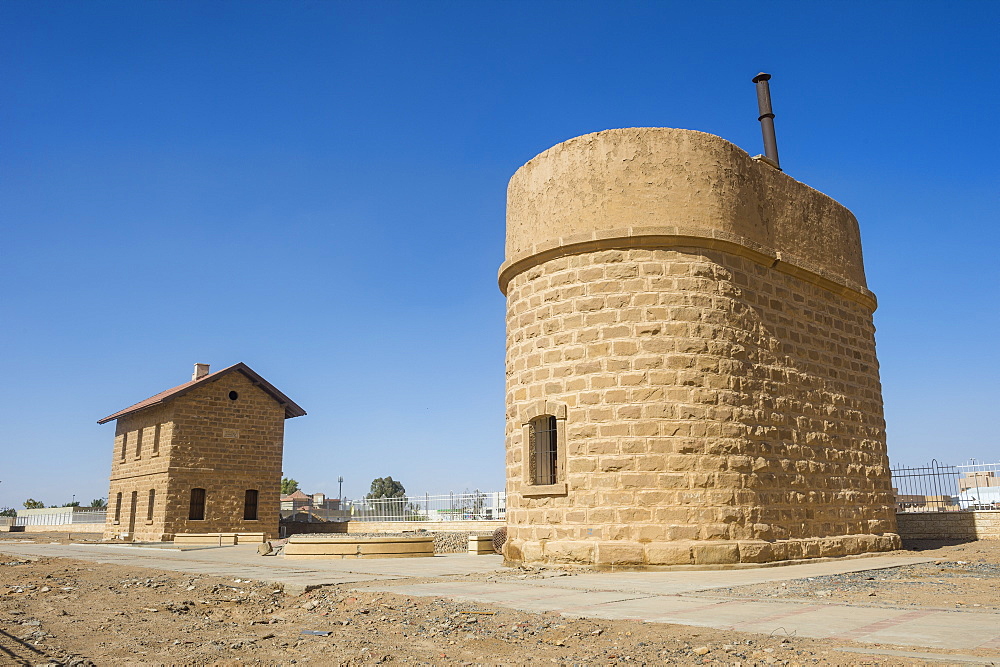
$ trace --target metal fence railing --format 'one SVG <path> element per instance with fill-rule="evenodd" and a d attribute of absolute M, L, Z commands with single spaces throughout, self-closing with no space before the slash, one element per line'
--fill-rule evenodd
<path fill-rule="evenodd" d="M 351 521 L 418 521 L 435 522 L 458 521 L 501 520 L 506 519 L 506 492 L 486 492 L 475 491 L 473 492 L 388 498 L 347 500 L 343 511 Z"/>
<path fill-rule="evenodd" d="M 973 463 L 959 466 L 944 464 L 934 460 L 927 465 L 914 467 L 901 465 L 894 466 L 891 471 L 897 511 L 908 512 L 981 510 L 1000 509 L 1000 463 L 981 464 Z"/>
<path fill-rule="evenodd" d="M 106 520 L 107 510 L 98 508 L 55 508 L 44 510 L 18 510 L 18 514 L 14 522 L 14 526 L 21 526 L 44 525 L 48 526 L 82 524 L 104 524 Z"/>

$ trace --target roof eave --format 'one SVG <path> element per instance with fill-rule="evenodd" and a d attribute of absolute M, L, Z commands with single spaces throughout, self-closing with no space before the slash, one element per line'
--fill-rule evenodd
<path fill-rule="evenodd" d="M 158 400 L 148 403 L 141 401 L 134 406 L 122 410 L 97 421 L 100 425 L 154 407 L 162 405 L 169 401 L 173 400 L 204 384 L 218 379 L 234 371 L 239 371 L 255 385 L 268 394 L 284 409 L 285 419 L 306 415 L 307 412 L 243 362 L 239 363 L 180 386 L 175 391 L 167 390 L 160 393 L 171 392 Z"/>

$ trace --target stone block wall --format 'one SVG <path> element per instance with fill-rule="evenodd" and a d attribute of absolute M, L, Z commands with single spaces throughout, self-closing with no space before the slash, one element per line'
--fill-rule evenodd
<path fill-rule="evenodd" d="M 116 432 L 112 457 L 107 519 L 104 529 L 105 537 L 127 536 L 129 540 L 160 541 L 166 538 L 163 527 L 166 516 L 165 500 L 168 490 L 167 483 L 174 429 L 172 404 L 151 407 L 146 410 L 123 417 L 116 422 Z M 154 491 L 152 516 L 149 509 L 150 490 Z M 136 495 L 133 509 L 132 493 Z"/>
<path fill-rule="evenodd" d="M 897 548 L 872 315 L 876 299 L 865 287 L 857 223 L 846 208 L 711 135 L 663 128 L 632 128 L 579 137 L 544 152 L 519 170 L 508 189 L 507 260 L 500 270 L 500 285 L 507 297 L 507 560 L 611 566 L 714 566 L 853 554 Z M 529 473 L 529 421 L 540 415 L 551 415 L 558 446 L 555 483 L 534 484 Z"/>
<path fill-rule="evenodd" d="M 240 373 L 230 373 L 193 391 L 174 401 L 174 426 L 176 433 L 173 443 L 171 465 L 189 468 L 209 467 L 220 473 L 244 470 L 266 471 L 280 475 L 283 449 L 284 409 L 268 394 L 252 384 L 248 378 Z M 230 392 L 236 392 L 239 397 L 234 400 L 229 398 Z"/>
<path fill-rule="evenodd" d="M 204 532 L 264 532 L 269 540 L 278 536 L 280 482 L 283 444 L 284 410 L 275 400 L 238 371 L 204 384 L 163 406 L 145 409 L 119 419 L 112 470 L 106 538 L 129 533 L 129 539 L 154 541 L 169 540 L 175 533 Z M 191 488 L 206 489 L 205 520 L 189 520 Z M 243 520 L 245 490 L 258 490 L 258 520 Z M 141 454 L 136 458 L 134 443 L 139 432 L 144 433 Z M 151 444 L 156 425 L 161 425 L 158 452 Z M 115 505 L 118 493 L 122 493 L 122 508 L 116 519 Z M 148 500 L 150 489 L 155 491 L 151 519 Z M 134 511 L 131 493 L 137 494 Z M 127 442 L 124 459 L 120 447 Z M 231 400 L 230 393 L 235 391 L 237 398 Z"/>
<path fill-rule="evenodd" d="M 724 252 L 693 249 L 610 250 L 554 259 L 513 278 L 508 290 L 508 537 L 513 559 L 594 562 L 601 564 L 710 564 L 839 555 L 894 547 L 895 537 L 871 315 L 862 305 L 745 258 Z M 520 416 L 539 400 L 566 406 L 566 494 L 532 497 L 523 477 L 524 444 Z"/>
<path fill-rule="evenodd" d="M 976 511 L 946 512 L 905 512 L 897 513 L 896 518 L 900 537 L 905 540 L 1000 540 L 1000 510 L 978 510 Z"/>

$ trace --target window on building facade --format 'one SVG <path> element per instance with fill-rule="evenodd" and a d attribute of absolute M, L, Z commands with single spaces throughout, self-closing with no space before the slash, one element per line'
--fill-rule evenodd
<path fill-rule="evenodd" d="M 532 484 L 539 485 L 550 485 L 556 483 L 558 475 L 558 456 L 557 425 L 556 416 L 543 415 L 532 419 L 529 423 L 529 436 L 530 440 L 529 455 L 529 468 L 531 472 Z"/>
<path fill-rule="evenodd" d="M 150 489 L 148 494 L 147 517 L 147 521 L 152 521 L 154 514 L 155 489 Z"/>
<path fill-rule="evenodd" d="M 121 516 L 121 507 L 123 495 L 122 492 L 118 492 L 116 495 L 115 505 L 114 522 L 119 524 Z"/>
<path fill-rule="evenodd" d="M 244 513 L 244 520 L 257 520 L 258 516 L 258 498 L 259 494 L 257 490 L 246 490 L 245 494 Z"/>
<path fill-rule="evenodd" d="M 159 451 L 160 440 L 161 434 L 161 424 L 156 424 L 154 428 L 152 446 L 151 451 L 152 455 L 158 455 Z"/>
<path fill-rule="evenodd" d="M 192 488 L 191 491 L 189 517 L 190 520 L 205 520 L 206 492 L 205 488 Z"/>
<path fill-rule="evenodd" d="M 144 428 L 139 428 L 136 432 L 135 458 L 138 459 L 141 457 L 143 438 Z"/>
<path fill-rule="evenodd" d="M 121 451 L 120 458 L 123 462 L 125 460 L 127 455 L 128 437 L 128 432 L 123 432 L 121 438 Z"/>

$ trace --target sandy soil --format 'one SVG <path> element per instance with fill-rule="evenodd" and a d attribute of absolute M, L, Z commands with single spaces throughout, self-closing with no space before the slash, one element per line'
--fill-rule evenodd
<path fill-rule="evenodd" d="M 31 665 L 249 665 L 414 663 L 419 664 L 619 664 L 837 665 L 852 664 L 905 665 L 924 664 L 919 660 L 837 652 L 837 647 L 867 648 L 873 645 L 765 635 L 630 621 L 572 620 L 553 614 L 529 614 L 493 606 L 352 590 L 358 585 L 325 587 L 301 596 L 291 596 L 260 582 L 207 577 L 54 558 L 31 560 L 0 555 L 0 664 Z M 997 591 L 1000 543 L 978 543 L 958 546 L 933 545 L 922 550 L 942 563 L 896 576 L 885 570 L 839 586 L 827 581 L 788 582 L 789 593 L 736 589 L 724 593 L 732 596 L 776 594 L 805 597 L 827 590 L 841 590 L 830 601 L 876 597 L 920 605 L 941 606 L 941 596 L 930 593 L 945 582 L 947 600 L 996 609 L 998 599 L 978 598 L 980 586 Z M 912 651 L 920 648 L 880 646 Z M 919 587 L 906 582 L 920 579 Z"/>

